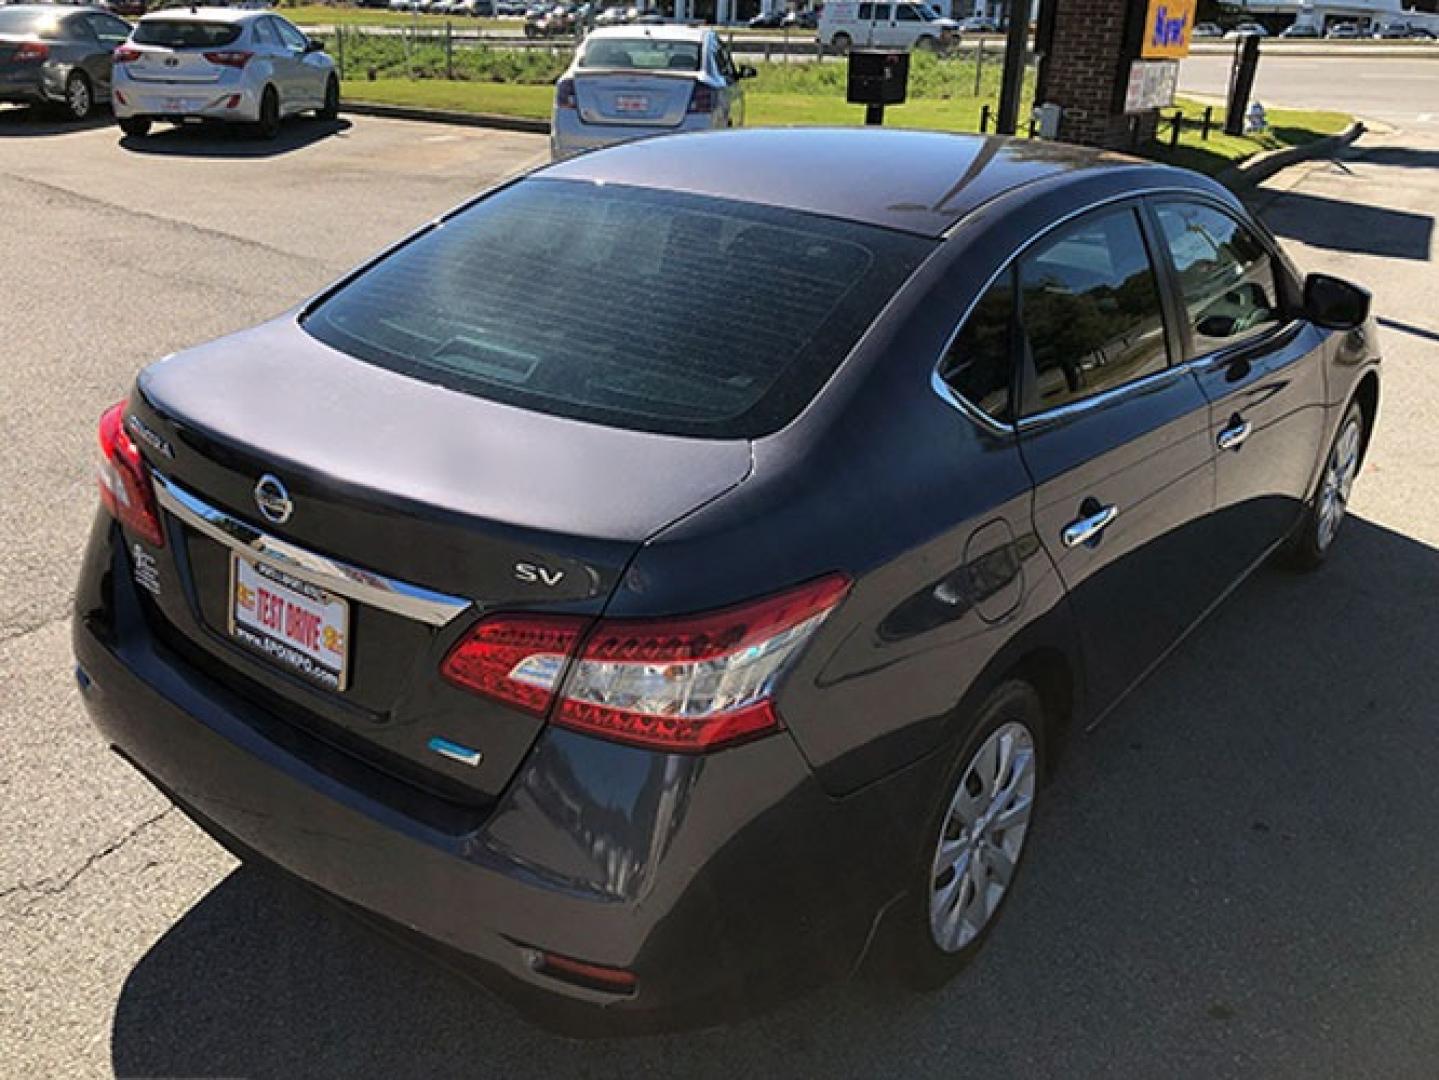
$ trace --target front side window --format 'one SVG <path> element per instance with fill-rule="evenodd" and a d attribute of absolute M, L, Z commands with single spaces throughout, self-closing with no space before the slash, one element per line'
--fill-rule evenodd
<path fill-rule="evenodd" d="M 914 22 L 923 21 L 921 16 L 917 10 L 911 6 L 907 5 L 900 5 L 897 9 L 897 21 L 912 21 Z"/>
<path fill-rule="evenodd" d="M 932 248 L 935 241 L 882 228 L 747 203 L 613 184 L 534 179 L 515 184 L 472 205 L 393 252 L 332 293 L 305 317 L 302 325 L 315 338 L 358 359 L 481 398 L 549 414 L 634 430 L 718 438 L 754 438 L 780 429 L 809 402 Z"/>
<path fill-rule="evenodd" d="M 1157 205 L 1156 212 L 1167 249 L 1176 270 L 1193 337 L 1195 355 L 1207 354 L 1273 329 L 1283 321 L 1276 295 L 1275 267 L 1263 244 L 1233 217 L 1213 207 L 1191 202 L 1171 202 Z"/>
<path fill-rule="evenodd" d="M 1014 419 L 1011 399 L 1017 326 L 1012 271 L 1007 273 L 992 285 L 976 305 L 942 362 L 939 374 L 954 392 L 998 422 L 1007 423 Z"/>
<path fill-rule="evenodd" d="M 278 32 L 283 43 L 287 47 L 297 51 L 303 51 L 307 48 L 308 40 L 305 35 L 292 25 L 282 19 L 276 17 L 272 19 L 272 23 Z"/>
<path fill-rule="evenodd" d="M 113 45 L 120 45 L 127 41 L 132 28 L 124 21 L 109 15 L 97 13 L 92 13 L 87 16 L 91 27 L 102 42 Z"/>
<path fill-rule="evenodd" d="M 266 46 L 275 47 L 280 47 L 280 39 L 271 20 L 266 18 L 258 20 L 253 26 L 252 36 L 255 43 Z"/>
<path fill-rule="evenodd" d="M 1053 234 L 1020 262 L 1020 288 L 1024 335 L 1033 365 L 1033 385 L 1026 394 L 1026 413 L 1030 415 L 1081 400 L 1166 368 L 1168 359 L 1159 290 L 1136 212 L 1128 208 L 1092 215 Z"/>

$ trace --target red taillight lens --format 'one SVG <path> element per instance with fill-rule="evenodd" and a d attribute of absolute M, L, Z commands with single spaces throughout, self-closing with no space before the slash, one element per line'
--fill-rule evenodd
<path fill-rule="evenodd" d="M 707 751 L 776 730 L 781 725 L 772 700 L 779 678 L 850 588 L 848 578 L 835 574 L 778 595 L 712 613 L 659 620 L 601 619 L 587 635 L 588 618 L 573 616 L 496 615 L 483 620 L 448 654 L 441 671 L 450 682 L 536 715 L 545 715 L 558 697 L 551 718 L 558 725 L 629 744 L 680 752 Z"/>
<path fill-rule="evenodd" d="M 535 966 L 537 971 L 581 986 L 621 994 L 632 994 L 636 991 L 637 981 L 635 974 L 626 970 L 582 961 L 549 952 L 539 952 Z"/>
<path fill-rule="evenodd" d="M 535 715 L 543 715 L 548 711 L 569 658 L 573 655 L 588 619 L 568 616 L 494 616 L 481 620 L 450 652 L 441 666 L 442 676 L 462 688 L 488 696 Z"/>
<path fill-rule="evenodd" d="M 40 42 L 21 42 L 10 56 L 13 63 L 36 63 L 43 62 L 48 59 L 50 50 L 48 45 Z"/>
<path fill-rule="evenodd" d="M 716 95 L 714 89 L 708 84 L 695 81 L 688 109 L 689 114 L 703 114 L 713 112 L 716 104 Z"/>
<path fill-rule="evenodd" d="M 97 475 L 102 503 L 121 525 L 137 534 L 156 547 L 164 547 L 164 537 L 152 483 L 140 453 L 124 427 L 125 402 L 121 402 L 103 412 L 99 424 L 100 459 L 97 466 Z"/>
<path fill-rule="evenodd" d="M 209 62 L 215 65 L 240 69 L 244 68 L 252 56 L 251 52 L 238 50 L 204 52 L 203 56 Z"/>
<path fill-rule="evenodd" d="M 575 109 L 577 105 L 575 86 L 572 79 L 566 78 L 556 83 L 556 91 L 555 104 L 557 108 L 568 109 Z"/>
<path fill-rule="evenodd" d="M 113 51 L 113 62 L 119 64 L 124 64 L 139 60 L 142 55 L 141 51 L 135 48 L 124 46 L 120 46 Z"/>

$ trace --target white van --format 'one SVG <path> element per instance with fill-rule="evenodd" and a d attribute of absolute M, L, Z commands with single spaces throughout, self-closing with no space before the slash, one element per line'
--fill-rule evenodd
<path fill-rule="evenodd" d="M 948 48 L 959 40 L 960 30 L 957 21 L 942 17 L 927 4 L 915 2 L 873 2 L 869 0 L 829 0 L 823 7 L 818 24 L 818 41 L 834 51 L 845 54 L 851 47 L 862 47 L 939 50 Z"/>

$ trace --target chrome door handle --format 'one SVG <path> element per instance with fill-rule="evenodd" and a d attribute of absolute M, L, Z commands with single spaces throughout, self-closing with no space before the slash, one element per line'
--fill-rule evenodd
<path fill-rule="evenodd" d="M 1097 541 L 1106 528 L 1119 516 L 1119 509 L 1111 504 L 1088 516 L 1080 518 L 1067 526 L 1062 533 L 1062 541 L 1067 548 L 1073 548 Z"/>
<path fill-rule="evenodd" d="M 1216 440 L 1218 448 L 1222 451 L 1238 450 L 1253 432 L 1253 425 L 1249 422 L 1235 417 L 1228 426 L 1219 433 Z"/>

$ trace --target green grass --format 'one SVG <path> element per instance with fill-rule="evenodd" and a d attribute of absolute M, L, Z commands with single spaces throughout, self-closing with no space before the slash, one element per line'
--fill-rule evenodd
<path fill-rule="evenodd" d="M 1269 130 L 1255 135 L 1229 136 L 1222 132 L 1227 110 L 1215 106 L 1213 126 L 1208 140 L 1203 140 L 1201 122 L 1205 103 L 1180 98 L 1175 109 L 1164 109 L 1159 141 L 1142 149 L 1145 154 L 1158 160 L 1207 173 L 1212 175 L 1262 152 L 1306 144 L 1320 138 L 1342 132 L 1353 122 L 1353 117 L 1343 113 L 1305 110 L 1268 109 Z M 1173 149 L 1169 144 L 1171 128 L 1168 121 L 1177 109 L 1185 114 L 1179 146 Z"/>
<path fill-rule="evenodd" d="M 455 16 L 405 12 L 321 4 L 298 4 L 291 6 L 282 6 L 281 13 L 291 21 L 301 26 L 383 26 L 388 27 L 417 25 L 428 28 L 442 28 L 447 21 L 459 28 L 471 29 L 477 25 L 489 28 L 499 28 L 522 32 L 522 20 L 512 18 L 498 19 L 490 18 L 478 19 Z"/>
<path fill-rule="evenodd" d="M 550 115 L 554 88 L 544 85 L 533 85 L 388 78 L 374 81 L 347 79 L 342 86 L 342 97 L 351 101 L 547 119 Z"/>

